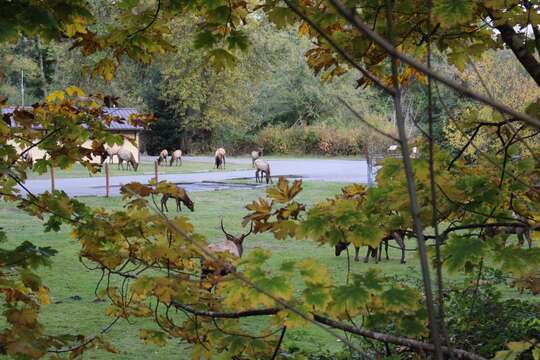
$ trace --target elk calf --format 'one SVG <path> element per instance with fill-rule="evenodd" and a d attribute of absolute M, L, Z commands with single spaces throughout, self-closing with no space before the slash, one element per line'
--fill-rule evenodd
<path fill-rule="evenodd" d="M 194 204 L 187 194 L 184 188 L 177 186 L 177 190 L 178 194 L 176 195 L 167 194 L 163 194 L 161 201 L 161 211 L 168 211 L 167 202 L 170 197 L 176 199 L 176 208 L 179 213 L 181 210 L 181 203 L 188 207 L 193 213 L 194 209 Z"/>

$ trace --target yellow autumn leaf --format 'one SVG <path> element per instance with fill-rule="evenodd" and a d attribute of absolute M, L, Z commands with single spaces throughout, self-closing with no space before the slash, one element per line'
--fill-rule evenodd
<path fill-rule="evenodd" d="M 49 296 L 48 291 L 45 287 L 40 287 L 38 291 L 38 294 L 39 300 L 42 305 L 48 305 L 50 304 L 50 300 Z"/>
<path fill-rule="evenodd" d="M 65 98 L 65 93 L 62 91 L 52 91 L 47 97 L 47 102 L 63 101 Z"/>
<path fill-rule="evenodd" d="M 71 97 L 74 96 L 81 96 L 81 97 L 86 95 L 84 91 L 78 87 L 74 86 L 70 86 L 68 87 L 67 87 L 65 91 L 66 91 L 67 95 Z"/>

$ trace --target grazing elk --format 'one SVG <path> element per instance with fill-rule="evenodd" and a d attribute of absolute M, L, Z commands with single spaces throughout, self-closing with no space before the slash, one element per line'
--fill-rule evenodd
<path fill-rule="evenodd" d="M 262 157 L 262 150 L 255 150 L 251 152 L 252 162 L 252 167 L 255 167 L 255 161 L 260 158 Z"/>
<path fill-rule="evenodd" d="M 21 155 L 21 159 L 26 162 L 29 166 L 31 168 L 32 168 L 36 159 L 34 159 L 34 154 L 33 156 L 32 151 L 29 151 Z"/>
<path fill-rule="evenodd" d="M 129 170 L 130 164 L 134 171 L 138 171 L 137 170 L 139 164 L 136 160 L 135 157 L 130 149 L 123 147 L 121 147 L 118 151 L 117 153 L 119 165 L 119 167 L 121 166 L 123 171 L 124 168 L 123 163 L 126 162 L 127 164 L 127 170 Z"/>
<path fill-rule="evenodd" d="M 182 167 L 182 151 L 180 150 L 176 150 L 171 154 L 170 165 L 172 167 L 174 162 L 176 167 L 177 165 L 178 167 L 178 162 Z"/>
<path fill-rule="evenodd" d="M 265 175 L 266 179 L 266 183 L 272 182 L 269 163 L 265 160 L 261 158 L 260 158 L 254 161 L 254 163 L 256 168 L 255 176 L 257 184 L 258 183 L 262 183 L 263 179 L 263 174 Z"/>
<path fill-rule="evenodd" d="M 226 152 L 224 148 L 218 148 L 215 153 L 215 164 L 217 169 L 219 169 L 221 167 L 223 169 L 225 169 L 225 156 Z"/>
<path fill-rule="evenodd" d="M 162 162 L 167 162 L 168 152 L 166 149 L 163 149 L 160 153 L 157 162 L 159 167 L 159 164 L 160 166 Z"/>
<path fill-rule="evenodd" d="M 194 204 L 187 194 L 186 190 L 184 188 L 177 186 L 177 194 L 175 195 L 167 194 L 163 194 L 161 201 L 161 211 L 168 211 L 167 202 L 169 198 L 174 198 L 176 201 L 176 208 L 179 213 L 181 210 L 181 202 L 193 212 L 194 210 Z"/>
<path fill-rule="evenodd" d="M 517 226 L 504 226 L 488 225 L 485 230 L 483 237 L 493 237 L 500 234 L 507 235 L 515 234 L 518 239 L 518 246 L 522 247 L 527 240 L 528 249 L 532 248 L 532 243 L 531 232 L 530 228 L 525 224 Z M 503 244 L 506 245 L 506 237 Z"/>
<path fill-rule="evenodd" d="M 235 258 L 240 258 L 243 253 L 243 243 L 246 237 L 252 233 L 253 229 L 253 222 L 248 232 L 237 237 L 227 232 L 224 228 L 223 219 L 221 219 L 221 228 L 226 237 L 225 241 L 218 243 L 210 244 L 207 246 L 207 250 L 214 254 L 224 253 L 228 253 Z M 219 266 L 216 264 L 210 264 L 210 261 L 202 261 L 201 274 L 201 280 L 205 279 L 210 274 L 224 276 L 235 270 L 234 266 L 230 263 L 223 264 L 226 266 Z"/>
<path fill-rule="evenodd" d="M 381 259 L 382 252 L 382 248 L 383 244 L 385 245 L 386 257 L 387 261 L 389 259 L 388 252 L 388 244 L 391 239 L 395 240 L 398 245 L 401 249 L 401 259 L 400 261 L 403 265 L 405 262 L 405 247 L 404 240 L 405 232 L 402 230 L 394 230 L 384 237 L 381 241 L 378 248 L 374 248 L 368 245 L 368 249 L 364 261 L 366 263 L 368 262 L 370 256 L 374 258 L 377 264 Z M 350 242 L 340 242 L 335 245 L 335 255 L 340 256 L 341 252 L 349 246 Z M 355 254 L 354 261 L 359 261 L 359 247 L 355 246 Z"/>

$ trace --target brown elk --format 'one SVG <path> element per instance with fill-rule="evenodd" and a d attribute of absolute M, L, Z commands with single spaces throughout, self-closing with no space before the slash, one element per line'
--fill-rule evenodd
<path fill-rule="evenodd" d="M 159 164 L 160 166 L 162 162 L 167 162 L 168 152 L 166 149 L 163 149 L 160 153 L 157 162 L 159 167 Z"/>
<path fill-rule="evenodd" d="M 182 167 L 182 151 L 180 150 L 176 150 L 171 154 L 170 165 L 172 167 L 174 162 L 176 167 L 177 165 L 178 167 L 178 162 Z"/>
<path fill-rule="evenodd" d="M 225 156 L 226 152 L 224 148 L 218 148 L 215 153 L 215 164 L 217 169 L 221 168 L 225 169 Z"/>
<path fill-rule="evenodd" d="M 252 167 L 255 167 L 255 161 L 260 158 L 262 157 L 262 150 L 255 150 L 251 152 L 252 162 Z"/>
<path fill-rule="evenodd" d="M 135 157 L 130 149 L 123 147 L 121 147 L 116 154 L 118 158 L 119 166 L 120 167 L 121 166 L 123 170 L 124 168 L 123 164 L 125 160 L 126 164 L 127 162 L 127 170 L 129 170 L 130 164 L 134 171 L 137 171 L 139 163 L 136 161 Z"/>
<path fill-rule="evenodd" d="M 219 243 L 209 244 L 206 249 L 213 254 L 223 254 L 232 255 L 233 258 L 240 258 L 243 253 L 243 243 L 246 237 L 252 233 L 253 229 L 253 223 L 252 223 L 249 231 L 245 234 L 240 235 L 238 237 L 228 233 L 224 228 L 223 219 L 221 219 L 221 228 L 227 239 Z M 226 262 L 222 265 L 215 264 L 210 261 L 203 261 L 201 271 L 201 279 L 205 279 L 209 274 L 224 276 L 235 270 L 234 265 L 229 262 Z"/>
<path fill-rule="evenodd" d="M 504 226 L 488 225 L 485 230 L 483 237 L 493 237 L 497 235 L 507 235 L 515 234 L 518 239 L 518 246 L 522 247 L 527 240 L 528 249 L 532 248 L 532 243 L 531 232 L 530 227 L 525 224 L 521 225 L 513 226 Z M 506 244 L 506 237 L 505 241 Z"/>
<path fill-rule="evenodd" d="M 382 252 L 382 248 L 383 244 L 385 245 L 386 257 L 387 261 L 389 259 L 388 252 L 388 244 L 391 239 L 395 240 L 398 245 L 401 249 L 401 258 L 400 262 L 405 264 L 405 245 L 404 243 L 405 231 L 401 230 L 394 230 L 385 236 L 381 241 L 378 248 L 374 248 L 368 245 L 368 249 L 364 261 L 366 263 L 368 262 L 370 256 L 374 258 L 377 264 L 381 259 Z M 340 256 L 341 252 L 347 248 L 350 244 L 350 242 L 345 242 L 341 241 L 343 242 L 338 242 L 335 246 L 335 256 Z M 359 247 L 355 246 L 355 254 L 354 261 L 359 261 Z"/>
<path fill-rule="evenodd" d="M 261 158 L 258 159 L 254 161 L 254 162 L 256 169 L 255 176 L 257 184 L 258 183 L 262 183 L 263 179 L 263 174 L 265 175 L 267 184 L 272 182 L 269 163 L 265 160 Z"/>
<path fill-rule="evenodd" d="M 174 198 L 176 202 L 176 208 L 179 213 L 181 210 L 181 203 L 184 203 L 185 206 L 193 212 L 194 210 L 194 204 L 188 195 L 185 189 L 176 185 L 176 194 L 163 194 L 161 200 L 161 211 L 169 211 L 167 206 L 167 202 L 169 198 Z"/>

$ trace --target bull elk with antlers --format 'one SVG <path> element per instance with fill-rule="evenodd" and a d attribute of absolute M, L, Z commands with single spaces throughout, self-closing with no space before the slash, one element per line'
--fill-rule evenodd
<path fill-rule="evenodd" d="M 232 255 L 233 258 L 240 258 L 243 253 L 243 243 L 246 237 L 252 233 L 253 229 L 253 223 L 252 223 L 249 231 L 245 234 L 238 236 L 234 236 L 226 231 L 223 224 L 223 219 L 221 219 L 221 228 L 226 238 L 224 241 L 217 243 L 207 245 L 207 250 L 216 255 L 221 254 Z M 220 276 L 224 276 L 235 270 L 234 265 L 229 261 L 225 260 L 223 264 L 217 264 L 214 262 L 207 260 L 203 260 L 201 268 L 201 280 L 206 279 L 209 275 Z"/>

